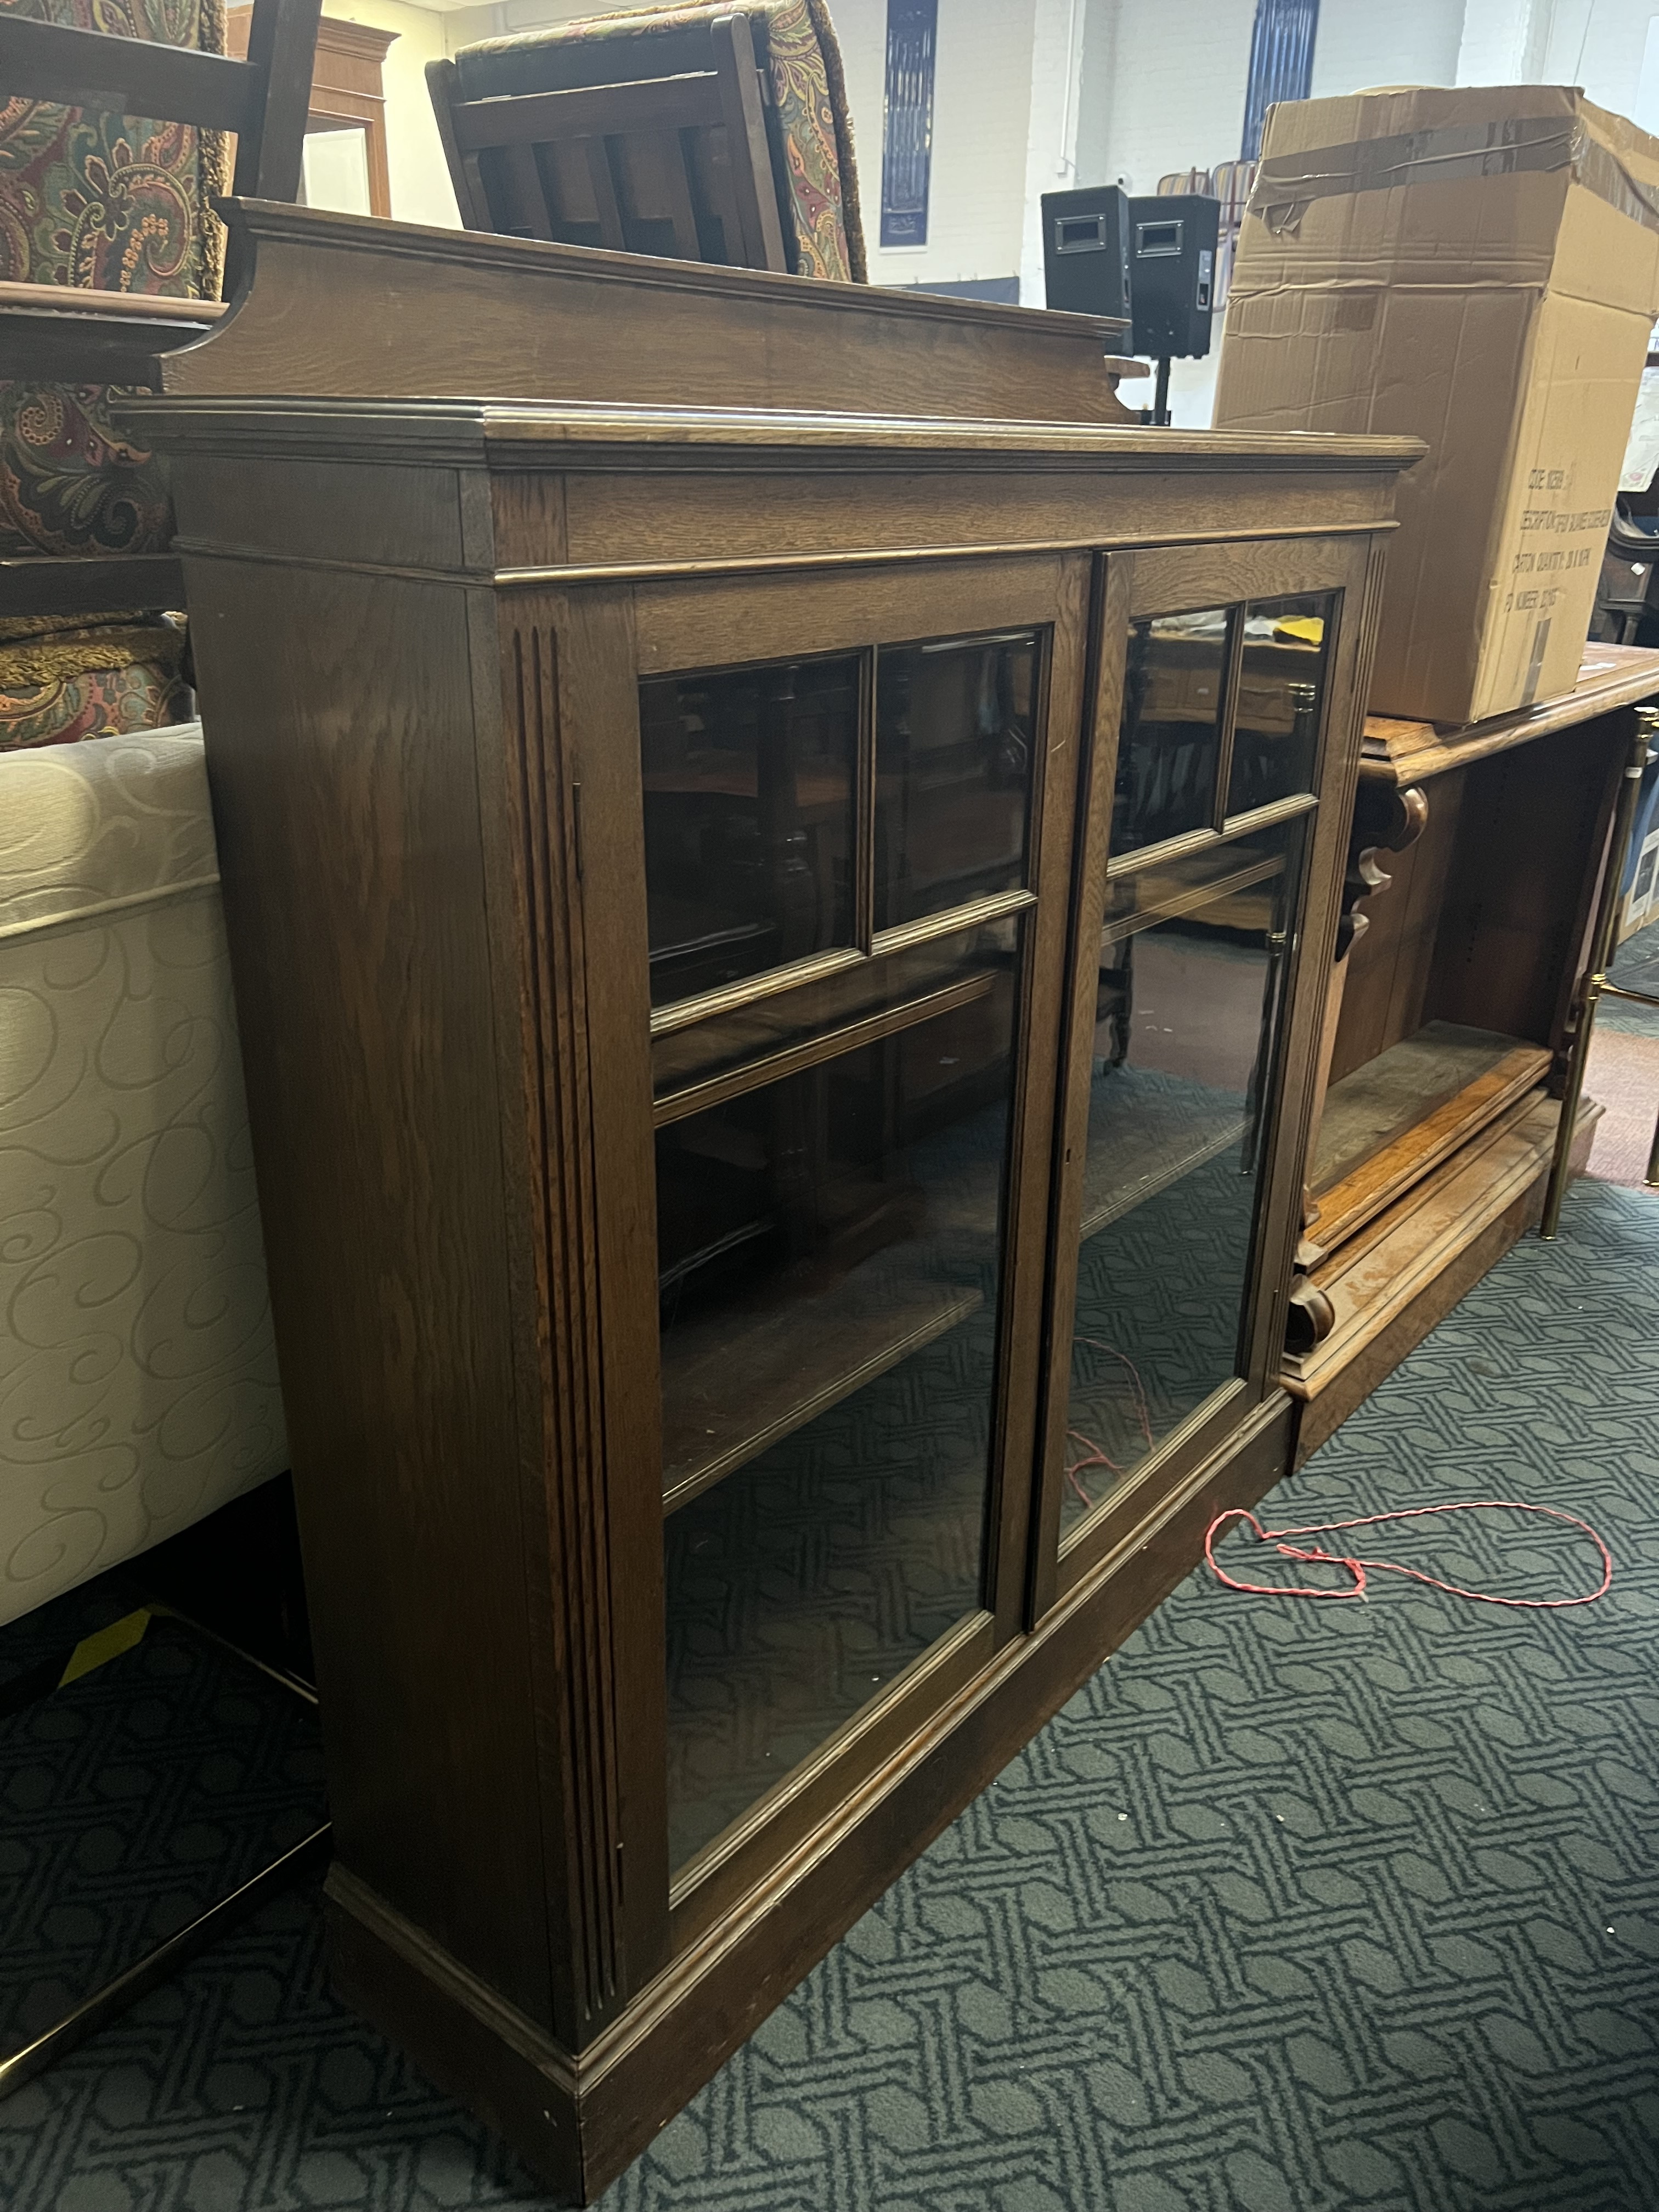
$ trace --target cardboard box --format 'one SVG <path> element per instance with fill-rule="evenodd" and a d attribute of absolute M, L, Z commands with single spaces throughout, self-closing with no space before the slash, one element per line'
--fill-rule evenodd
<path fill-rule="evenodd" d="M 1215 424 L 1229 429 L 1412 432 L 1430 442 L 1431 456 L 1401 479 L 1370 705 L 1379 713 L 1443 723 L 1474 721 L 1570 690 L 1576 680 L 1659 290 L 1659 143 L 1565 87 L 1510 86 L 1492 88 L 1392 90 L 1274 106 L 1237 254 L 1220 356 Z"/>

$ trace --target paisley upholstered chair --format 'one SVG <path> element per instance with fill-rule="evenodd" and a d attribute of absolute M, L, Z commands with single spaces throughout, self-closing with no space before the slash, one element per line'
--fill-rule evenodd
<path fill-rule="evenodd" d="M 0 751 L 173 723 L 191 708 L 182 674 L 185 633 L 137 589 L 153 580 L 164 608 L 180 597 L 176 566 L 165 557 L 173 529 L 165 482 L 154 460 L 113 423 L 100 363 L 145 357 L 142 343 L 119 346 L 142 320 L 118 310 L 154 301 L 149 319 L 185 337 L 198 334 L 164 312 L 220 299 L 224 234 L 209 204 L 232 182 L 229 127 L 236 131 L 236 187 L 288 198 L 295 191 L 319 0 L 260 0 L 249 59 L 181 68 L 184 49 L 224 54 L 223 0 L 9 0 L 0 19 L 0 357 L 15 373 L 0 386 Z M 147 120 L 71 103 L 76 86 L 106 87 L 109 100 L 196 120 Z M 52 311 L 52 298 L 68 289 L 78 295 L 75 315 Z"/>
<path fill-rule="evenodd" d="M 466 47 L 427 71 L 464 223 L 471 228 L 857 282 L 867 281 L 849 115 L 838 49 L 823 0 L 751 0 L 744 9 L 717 3 L 616 12 Z"/>

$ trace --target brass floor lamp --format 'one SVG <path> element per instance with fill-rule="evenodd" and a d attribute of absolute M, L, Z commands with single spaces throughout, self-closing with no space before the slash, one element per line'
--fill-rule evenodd
<path fill-rule="evenodd" d="M 1615 953 L 1625 868 L 1641 793 L 1642 780 L 1659 732 L 1659 709 L 1641 707 L 1635 713 L 1636 730 L 1624 771 L 1592 933 L 1587 970 L 1576 992 L 1570 1023 L 1567 1073 L 1556 1142 L 1539 1233 L 1547 1241 L 1555 1238 L 1568 1177 L 1568 1162 L 1600 1000 L 1607 995 L 1659 1009 L 1659 997 L 1610 982 L 1607 971 Z M 1644 1176 L 1646 1185 L 1659 1188 L 1659 1127 L 1656 1124 Z"/>

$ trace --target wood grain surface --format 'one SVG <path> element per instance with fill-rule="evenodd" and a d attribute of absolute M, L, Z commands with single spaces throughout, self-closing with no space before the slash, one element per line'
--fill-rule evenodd
<path fill-rule="evenodd" d="M 343 1986 L 564 2186 L 600 2187 L 1191 1563 L 1215 1501 L 1246 1502 L 1287 1464 L 1291 1403 L 1274 1388 L 1393 477 L 1416 449 L 1397 441 L 1219 441 L 971 418 L 1017 381 L 1025 405 L 1081 411 L 1063 361 L 1096 363 L 1097 329 L 947 302 L 824 302 L 769 274 L 608 262 L 601 253 L 261 211 L 258 280 L 182 374 L 210 397 L 136 405 L 175 465 L 277 1326 L 317 1636 L 338 1850 L 330 1905 Z M 817 988 L 974 927 L 996 928 L 1019 992 L 981 1602 L 670 1879 L 666 1802 L 663 1419 L 640 682 L 655 672 L 799 655 L 1008 629 L 1037 632 L 1029 886 L 875 933 L 873 864 L 859 862 L 854 945 L 663 1017 L 659 1045 L 682 1056 L 745 1007 L 757 1036 Z M 1294 799 L 1313 841 L 1261 1166 L 1263 1203 L 1243 1365 L 1059 1558 L 1055 1455 L 1063 1292 L 1090 1194 L 1082 1148 L 1129 610 L 1139 591 L 1341 591 L 1314 793 Z M 734 360 L 749 331 L 762 397 L 818 355 L 849 391 L 938 406 L 947 356 L 957 421 L 488 404 L 464 395 L 487 362 L 542 394 L 556 356 L 590 385 L 635 348 L 648 308 L 665 383 L 678 343 L 696 388 L 698 317 Z M 766 1390 L 739 1393 L 724 1453 L 857 1382 L 881 1347 L 927 1325 L 893 1297 L 803 1358 L 786 1346 Z M 270 343 L 296 398 L 238 399 L 235 366 Z M 388 400 L 381 307 L 422 396 Z M 861 769 L 854 814 L 874 823 L 874 775 Z M 331 375 L 368 397 L 318 397 Z"/>

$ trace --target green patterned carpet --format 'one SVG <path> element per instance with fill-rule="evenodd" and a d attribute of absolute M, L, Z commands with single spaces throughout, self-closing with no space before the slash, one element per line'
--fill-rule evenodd
<path fill-rule="evenodd" d="M 1232 1596 L 1193 1577 L 872 1911 L 605 2199 L 606 2212 L 1611 2212 L 1659 2207 L 1659 1198 L 1581 1184 L 1554 1248 L 1526 1239 L 1267 1510 L 1285 1522 L 1473 1495 L 1517 1493 L 1584 1513 L 1613 1545 L 1618 1579 L 1604 1604 L 1561 1614 L 1507 1613 L 1392 1585 L 1366 1605 L 1297 1606 Z M 19 2212 L 411 2212 L 549 2204 L 502 2150 L 326 1994 L 313 1892 L 283 1900 L 87 2049 L 0 2107 L 0 2202 Z M 1533 1533 L 1449 1538 L 1438 1554 L 1451 1573 L 1594 1578 L 1583 1547 L 1550 1548 Z"/>

